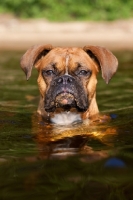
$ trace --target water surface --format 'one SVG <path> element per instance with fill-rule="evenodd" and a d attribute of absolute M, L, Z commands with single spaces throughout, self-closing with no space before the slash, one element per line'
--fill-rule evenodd
<path fill-rule="evenodd" d="M 4 200 L 11 199 L 33 199 L 63 200 L 74 199 L 97 200 L 108 199 L 112 200 L 119 199 L 133 199 L 133 99 L 133 52 L 117 52 L 115 53 L 119 60 L 119 70 L 107 86 L 99 73 L 97 92 L 97 101 L 102 115 L 106 114 L 110 115 L 112 119 L 108 122 L 92 124 L 88 126 L 80 124 L 75 124 L 74 126 L 60 127 L 47 124 L 37 117 L 36 112 L 39 98 L 39 94 L 36 82 L 37 76 L 37 72 L 34 68 L 31 79 L 26 81 L 25 76 L 20 68 L 19 63 L 22 52 L 4 52 L 0 52 L 0 91 L 1 95 L 0 102 L 0 199 Z"/>

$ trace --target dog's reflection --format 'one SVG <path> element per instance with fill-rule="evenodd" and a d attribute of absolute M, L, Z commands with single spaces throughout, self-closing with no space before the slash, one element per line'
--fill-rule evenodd
<path fill-rule="evenodd" d="M 93 123 L 88 126 L 88 124 L 76 123 L 78 124 L 73 124 L 69 126 L 62 126 L 56 125 L 42 121 L 39 121 L 38 125 L 33 134 L 34 136 L 34 140 L 36 143 L 38 147 L 39 157 L 40 159 L 55 158 L 60 159 L 75 155 L 85 155 L 89 156 L 87 159 L 89 160 L 89 157 L 91 162 L 94 160 L 96 160 L 107 156 L 107 152 L 103 151 L 94 151 L 92 146 L 88 144 L 91 142 L 90 141 L 96 140 L 96 137 L 100 144 L 104 135 L 116 134 L 116 129 L 107 128 L 107 124 L 100 124 L 99 131 L 98 128 L 98 123 Z"/>

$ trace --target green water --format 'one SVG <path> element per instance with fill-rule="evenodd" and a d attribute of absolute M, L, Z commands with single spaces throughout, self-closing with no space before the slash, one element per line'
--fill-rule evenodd
<path fill-rule="evenodd" d="M 99 74 L 97 92 L 97 101 L 102 115 L 106 113 L 112 117 L 112 120 L 108 122 L 87 126 L 79 124 L 72 127 L 67 127 L 63 128 L 46 124 L 36 116 L 36 111 L 38 103 L 38 98 L 39 94 L 36 82 L 37 76 L 37 71 L 33 70 L 32 76 L 27 83 L 24 74 L 21 70 L 19 64 L 19 60 L 22 54 L 21 52 L 0 52 L 0 131 L 0 200 L 4 200 L 11 199 L 15 200 L 28 199 L 36 200 L 40 199 L 49 200 L 76 200 L 80 199 L 89 200 L 102 200 L 106 199 L 113 200 L 133 200 L 133 52 L 117 52 L 115 53 L 119 60 L 119 68 L 117 74 L 112 78 L 111 82 L 107 86 Z"/>

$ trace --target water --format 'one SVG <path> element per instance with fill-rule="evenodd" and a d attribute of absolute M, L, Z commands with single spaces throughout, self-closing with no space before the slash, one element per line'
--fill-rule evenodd
<path fill-rule="evenodd" d="M 133 52 L 117 52 L 115 53 L 119 60 L 119 68 L 117 73 L 107 86 L 99 74 L 98 78 L 97 97 L 98 104 L 102 115 L 106 113 L 111 116 L 112 120 L 104 123 L 96 123 L 89 126 L 78 124 L 74 126 L 60 127 L 44 123 L 41 119 L 37 117 L 36 112 L 39 94 L 36 82 L 37 76 L 36 70 L 33 70 L 32 76 L 27 83 L 24 75 L 19 66 L 19 60 L 22 54 L 21 52 L 0 52 L 0 91 L 1 95 L 0 102 L 0 199 L 3 200 L 11 199 L 15 200 L 28 199 L 36 200 L 40 199 L 51 200 L 86 199 L 95 200 L 110 199 L 108 200 L 123 199 L 133 200 L 133 99 Z"/>

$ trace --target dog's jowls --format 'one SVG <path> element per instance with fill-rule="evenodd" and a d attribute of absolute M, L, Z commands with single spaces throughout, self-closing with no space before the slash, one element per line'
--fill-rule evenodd
<path fill-rule="evenodd" d="M 97 46 L 86 46 L 82 48 L 72 47 L 60 48 L 62 47 L 55 47 L 55 48 L 50 45 L 36 45 L 27 50 L 23 56 L 21 60 L 21 66 L 26 75 L 27 81 L 31 75 L 31 72 L 34 65 L 38 72 L 38 80 L 37 80 L 40 92 L 40 100 L 38 108 L 38 112 L 45 119 L 49 118 L 50 121 L 59 124 L 70 124 L 76 121 L 80 121 L 92 118 L 97 115 L 99 111 L 97 105 L 96 100 L 96 96 L 97 74 L 101 70 L 103 78 L 107 84 L 111 78 L 117 70 L 118 62 L 116 58 L 110 51 L 105 48 Z"/>

